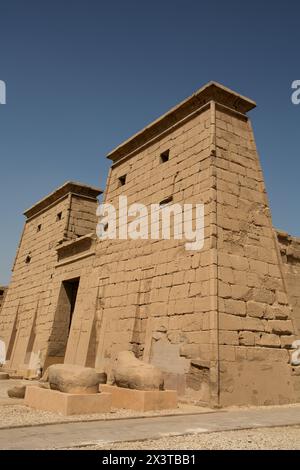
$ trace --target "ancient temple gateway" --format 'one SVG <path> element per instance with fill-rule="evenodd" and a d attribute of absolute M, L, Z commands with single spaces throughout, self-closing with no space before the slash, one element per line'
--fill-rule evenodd
<path fill-rule="evenodd" d="M 163 370 L 168 389 L 176 388 L 180 394 L 210 405 L 279 404 L 300 401 L 300 367 L 291 359 L 296 350 L 291 348 L 300 333 L 300 241 L 274 229 L 251 124 L 247 114 L 256 106 L 254 102 L 216 83 L 211 82 L 111 152 L 108 156 L 112 163 L 103 200 L 115 205 L 120 195 L 126 195 L 130 204 L 175 203 L 203 203 L 205 208 L 204 247 L 199 251 L 186 251 L 183 240 L 99 240 L 96 235 L 96 212 L 99 189 L 72 182 L 68 182 L 25 212 L 26 221 L 13 269 L 13 276 L 0 313 L 0 338 L 5 345 L 6 355 L 5 369 L 26 375 L 40 366 L 44 369 L 50 364 L 63 362 L 97 367 L 109 372 L 117 352 L 130 349 L 140 358 L 155 364 Z"/>

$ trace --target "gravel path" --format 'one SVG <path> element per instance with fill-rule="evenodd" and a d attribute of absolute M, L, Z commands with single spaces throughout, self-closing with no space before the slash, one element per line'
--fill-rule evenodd
<path fill-rule="evenodd" d="M 300 426 L 286 427 L 264 428 L 249 430 L 245 430 L 218 432 L 203 434 L 196 434 L 185 436 L 167 437 L 156 440 L 151 440 L 128 442 L 119 443 L 108 445 L 93 446 L 81 448 L 87 450 L 163 450 L 260 450 L 300 450 Z"/>
<path fill-rule="evenodd" d="M 11 427 L 19 427 L 45 424 L 74 422 L 119 419 L 125 418 L 146 417 L 159 416 L 178 415 L 190 413 L 199 413 L 204 412 L 206 413 L 210 410 L 192 408 L 181 406 L 177 409 L 152 412 L 140 412 L 129 410 L 112 409 L 111 413 L 107 413 L 84 415 L 80 415 L 64 416 L 59 414 L 31 409 L 23 405 L 7 405 L 3 406 L 0 406 L 0 429 Z"/>

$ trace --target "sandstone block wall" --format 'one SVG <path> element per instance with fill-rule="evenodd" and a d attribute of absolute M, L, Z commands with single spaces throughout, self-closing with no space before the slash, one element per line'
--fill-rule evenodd
<path fill-rule="evenodd" d="M 216 113 L 216 161 L 217 213 L 217 268 L 218 282 L 217 286 L 219 321 L 220 399 L 222 404 L 243 404 L 247 403 L 264 404 L 288 402 L 294 394 L 293 384 L 290 376 L 291 371 L 287 365 L 290 357 L 288 349 L 295 338 L 292 320 L 292 311 L 288 301 L 284 280 L 280 268 L 280 261 L 264 184 L 251 126 L 249 120 L 242 116 L 231 114 L 221 108 Z"/>
<path fill-rule="evenodd" d="M 53 327 L 52 297 L 54 293 L 51 286 L 57 260 L 56 248 L 65 240 L 74 238 L 88 232 L 95 227 L 96 219 L 95 213 L 97 204 L 94 191 L 73 183 L 66 184 L 28 210 L 25 214 L 27 218 L 16 257 L 11 281 L 2 310 L 0 329 L 0 338 L 5 342 L 7 354 L 7 368 L 16 369 L 31 368 L 31 363 L 36 364 L 39 356 L 44 359 L 48 346 L 48 341 Z"/>
<path fill-rule="evenodd" d="M 195 117 L 124 162 L 116 163 L 112 168 L 106 191 L 106 202 L 117 205 L 120 194 L 128 196 L 128 204 L 139 202 L 149 206 L 172 196 L 172 203 L 205 203 L 205 242 L 202 252 L 187 252 L 184 245 L 187 240 L 123 240 L 98 242 L 96 249 L 95 266 L 98 270 L 101 308 L 97 316 L 101 318 L 99 345 L 97 355 L 98 365 L 110 363 L 119 351 L 132 348 L 137 356 L 158 365 L 169 375 L 171 380 L 181 380 L 190 368 L 190 361 L 185 359 L 195 357 L 206 364 L 211 362 L 214 352 L 211 347 L 212 318 L 214 307 L 214 278 L 213 211 L 213 176 L 211 167 L 210 110 L 206 108 L 201 114 Z M 160 154 L 169 149 L 169 162 L 160 163 Z M 119 177 L 126 174 L 126 186 L 119 187 Z"/>
<path fill-rule="evenodd" d="M 51 309 L 49 309 L 49 315 L 53 322 L 46 355 L 45 367 L 51 363 L 60 362 L 72 363 L 82 365 L 95 366 L 95 361 L 96 333 L 95 328 L 98 287 L 98 281 L 93 268 L 95 249 L 95 241 L 96 237 L 94 233 L 93 234 L 82 237 L 75 242 L 66 242 L 58 248 L 58 258 L 55 268 L 51 288 L 53 293 Z M 79 279 L 79 285 L 71 328 L 69 333 L 69 326 L 65 324 L 66 320 L 66 310 L 61 301 L 62 289 L 62 283 L 71 279 Z"/>
<path fill-rule="evenodd" d="M 205 248 L 199 253 L 185 251 L 182 241 L 138 241 L 98 242 L 96 249 L 95 266 L 98 270 L 99 280 L 100 309 L 97 315 L 101 323 L 96 362 L 107 367 L 120 349 L 133 349 L 137 355 L 159 366 L 164 372 L 167 383 L 201 401 L 223 405 L 252 403 L 257 404 L 283 403 L 295 400 L 289 348 L 296 337 L 276 239 L 274 235 L 269 207 L 251 125 L 242 104 L 235 106 L 223 96 L 219 95 L 196 114 L 172 128 L 149 141 L 145 137 L 144 146 L 129 152 L 130 141 L 110 156 L 114 160 L 106 190 L 106 202 L 117 205 L 118 195 L 127 195 L 130 203 L 141 202 L 147 205 L 172 197 L 174 203 L 205 203 Z M 158 157 L 169 150 L 169 161 L 161 164 Z M 126 174 L 126 186 L 120 186 L 119 178 Z"/>

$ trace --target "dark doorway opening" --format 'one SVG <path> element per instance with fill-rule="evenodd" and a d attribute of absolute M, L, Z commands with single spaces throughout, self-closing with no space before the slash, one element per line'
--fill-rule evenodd
<path fill-rule="evenodd" d="M 67 306 L 66 313 L 69 317 L 68 324 L 68 334 L 69 334 L 71 327 L 74 312 L 75 308 L 78 290 L 79 286 L 80 278 L 76 278 L 71 280 L 63 281 L 62 286 L 65 291 L 66 296 L 68 300 L 68 302 L 66 302 L 66 308 Z"/>
<path fill-rule="evenodd" d="M 46 364 L 47 366 L 54 363 L 59 363 L 63 362 L 65 355 L 75 309 L 78 290 L 80 282 L 80 277 L 63 281 L 61 285 L 60 291 L 54 319 L 51 336 L 50 337 Z"/>

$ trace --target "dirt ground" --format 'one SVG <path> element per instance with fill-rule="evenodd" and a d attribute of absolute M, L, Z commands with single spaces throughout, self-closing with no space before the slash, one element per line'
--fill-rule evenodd
<path fill-rule="evenodd" d="M 292 426 L 290 427 L 264 428 L 249 430 L 243 430 L 219 432 L 172 437 L 167 437 L 155 440 L 149 440 L 117 443 L 110 445 L 84 447 L 84 450 L 300 450 L 300 426 Z"/>
<path fill-rule="evenodd" d="M 244 430 L 197 433 L 181 436 L 166 436 L 156 439 L 136 440 L 129 442 L 85 446 L 77 445 L 76 448 L 90 450 L 137 450 L 141 449 L 168 450 L 224 450 L 228 449 L 253 450 L 264 449 L 269 450 L 281 449 L 300 450 L 300 425 L 273 427 Z M 166 415 L 177 415 L 191 413 L 208 413 L 216 411 L 191 405 L 181 404 L 178 409 L 161 412 L 155 412 L 141 413 L 128 410 L 114 410 L 110 413 L 66 417 L 53 413 L 34 410 L 25 406 L 23 400 L 9 399 L 6 391 L 21 381 L 12 379 L 0 381 L 0 429 L 39 425 L 54 423 L 61 423 L 118 419 L 123 419 L 135 417 L 144 417 Z M 291 408 L 298 405 L 290 405 Z"/>

